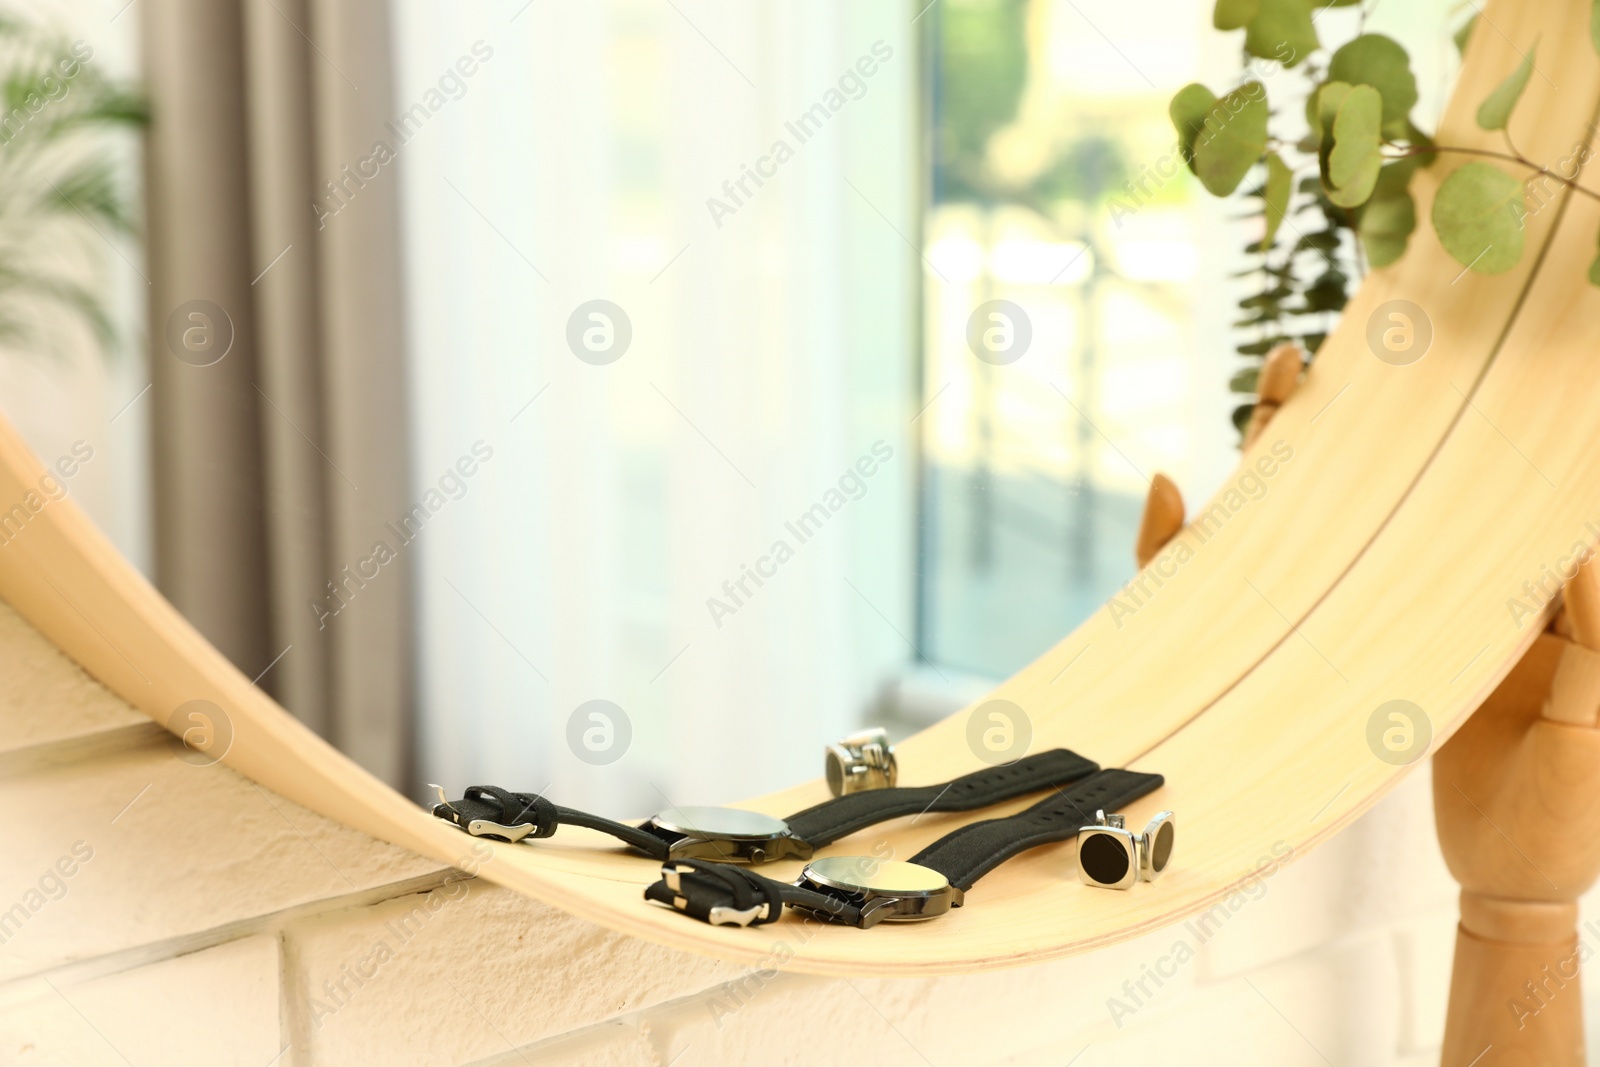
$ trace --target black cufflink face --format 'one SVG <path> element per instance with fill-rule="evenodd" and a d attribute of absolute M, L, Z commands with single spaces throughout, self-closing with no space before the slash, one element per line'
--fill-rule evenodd
<path fill-rule="evenodd" d="M 872 728 L 849 736 L 827 746 L 825 750 L 825 773 L 831 793 L 836 797 L 858 792 L 893 787 L 897 780 L 897 761 L 886 731 L 881 728 Z"/>
<path fill-rule="evenodd" d="M 1097 812 L 1096 823 L 1079 831 L 1077 855 L 1080 879 L 1084 884 L 1113 889 L 1129 889 L 1137 880 L 1153 881 L 1162 874 L 1169 864 L 1175 842 L 1175 821 L 1172 811 L 1161 812 L 1148 824 L 1143 834 L 1136 835 L 1126 829 L 1124 817 L 1119 815 L 1106 816 L 1103 812 Z"/>
<path fill-rule="evenodd" d="M 1137 843 L 1132 834 L 1122 828 L 1099 828 L 1080 832 L 1078 858 L 1080 878 L 1086 884 L 1107 888 L 1126 889 L 1137 879 Z"/>

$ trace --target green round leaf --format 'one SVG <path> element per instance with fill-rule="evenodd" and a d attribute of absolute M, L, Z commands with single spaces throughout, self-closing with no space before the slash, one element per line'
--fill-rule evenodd
<path fill-rule="evenodd" d="M 1399 259 L 1406 249 L 1409 236 L 1415 229 L 1415 204 L 1409 193 L 1403 190 L 1396 195 L 1372 199 L 1362 208 L 1357 231 L 1370 264 L 1375 269 L 1389 265 Z"/>
<path fill-rule="evenodd" d="M 1327 76 L 1329 80 L 1371 86 L 1381 94 L 1384 123 L 1403 122 L 1419 98 L 1416 81 L 1409 67 L 1409 58 L 1405 49 L 1391 38 L 1378 34 L 1364 34 L 1348 42 L 1334 53 L 1330 61 Z"/>
<path fill-rule="evenodd" d="M 1328 156 L 1333 146 L 1332 127 L 1339 110 L 1353 87 L 1346 82 L 1326 82 L 1318 88 L 1314 96 L 1308 100 L 1308 120 L 1318 145 L 1319 161 L 1323 183 L 1328 183 Z"/>
<path fill-rule="evenodd" d="M 1513 268 L 1521 258 L 1525 235 L 1522 222 L 1525 211 L 1523 182 L 1487 163 L 1471 162 L 1461 167 L 1444 180 L 1436 194 L 1431 214 L 1433 226 L 1446 250 L 1459 262 L 1481 273 L 1501 273 Z"/>
<path fill-rule="evenodd" d="M 1600 0 L 1592 0 L 1590 19 L 1590 32 L 1591 42 L 1596 51 L 1600 53 Z"/>
<path fill-rule="evenodd" d="M 1194 171 L 1208 191 L 1217 196 L 1225 196 L 1233 192 L 1246 174 L 1264 152 L 1267 138 L 1268 107 L 1264 85 L 1252 81 L 1218 99 L 1194 142 Z"/>
<path fill-rule="evenodd" d="M 1194 165 L 1194 143 L 1199 133 L 1217 102 L 1215 95 L 1201 83 L 1191 83 L 1176 93 L 1169 105 L 1169 115 L 1177 132 L 1180 154 L 1193 171 Z"/>
<path fill-rule="evenodd" d="M 1368 85 L 1357 85 L 1345 94 L 1332 124 L 1332 147 L 1327 159 L 1328 198 L 1338 206 L 1353 207 L 1365 202 L 1373 191 L 1382 163 L 1380 152 L 1381 99 L 1377 90 Z"/>
<path fill-rule="evenodd" d="M 1319 43 L 1313 22 L 1311 0 L 1260 0 L 1260 11 L 1248 26 L 1245 43 L 1247 53 L 1258 58 L 1275 60 L 1285 67 L 1293 67 L 1318 48 Z"/>
<path fill-rule="evenodd" d="M 1244 28 L 1259 14 L 1261 7 L 1261 0 L 1217 0 L 1213 15 L 1213 23 L 1216 29 L 1225 31 Z"/>
<path fill-rule="evenodd" d="M 1263 188 L 1264 210 L 1266 227 L 1264 236 L 1259 246 L 1262 250 L 1270 249 L 1274 243 L 1276 235 L 1288 211 L 1292 187 L 1292 172 L 1275 152 L 1266 155 L 1267 177 Z"/>
<path fill-rule="evenodd" d="M 1532 74 L 1537 46 L 1536 41 L 1514 71 L 1494 89 L 1481 105 L 1475 118 L 1480 127 L 1486 130 L 1497 130 L 1504 129 Z"/>
<path fill-rule="evenodd" d="M 1397 196 L 1407 192 L 1410 180 L 1423 161 L 1432 159 L 1432 156 L 1409 156 L 1385 164 L 1381 169 L 1372 196 L 1374 200 Z"/>
<path fill-rule="evenodd" d="M 1463 56 L 1479 19 L 1479 14 L 1475 13 L 1453 33 L 1453 40 L 1459 54 Z M 1596 49 L 1600 52 L 1600 21 L 1597 21 L 1595 12 L 1600 12 L 1600 0 L 1597 0 L 1591 14 L 1591 36 L 1595 43 Z"/>

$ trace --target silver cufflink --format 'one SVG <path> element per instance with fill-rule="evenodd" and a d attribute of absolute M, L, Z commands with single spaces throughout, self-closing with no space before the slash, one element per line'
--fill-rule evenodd
<path fill-rule="evenodd" d="M 1175 817 L 1171 811 L 1160 812 L 1150 821 L 1142 835 L 1137 835 L 1126 829 L 1125 818 L 1120 815 L 1107 816 L 1103 811 L 1097 811 L 1094 823 L 1079 830 L 1077 859 L 1080 879 L 1084 884 L 1114 889 L 1127 889 L 1140 879 L 1152 881 L 1161 875 L 1169 864 L 1175 841 Z"/>
<path fill-rule="evenodd" d="M 846 737 L 825 747 L 825 772 L 830 791 L 835 796 L 896 786 L 897 777 L 897 761 L 886 731 L 881 728 L 872 728 Z"/>

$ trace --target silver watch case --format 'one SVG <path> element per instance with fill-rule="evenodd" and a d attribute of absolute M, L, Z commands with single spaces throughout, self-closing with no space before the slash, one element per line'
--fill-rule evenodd
<path fill-rule="evenodd" d="M 646 821 L 643 828 L 669 841 L 669 859 L 692 859 L 751 864 L 758 864 L 789 858 L 807 860 L 814 854 L 812 846 L 794 834 L 783 819 L 741 809 L 712 806 L 685 806 L 666 809 Z"/>
<path fill-rule="evenodd" d="M 880 922 L 910 922 L 935 918 L 964 903 L 964 892 L 952 885 L 943 874 L 924 866 L 904 861 L 882 860 L 868 856 L 837 856 L 814 860 L 805 867 L 794 885 L 842 900 L 858 909 L 860 916 L 859 928 L 869 928 Z M 796 908 L 826 919 L 836 919 L 832 913 L 793 903 Z"/>
<path fill-rule="evenodd" d="M 872 728 L 853 734 L 827 746 L 825 750 L 825 776 L 831 793 L 837 797 L 859 792 L 893 787 L 897 784 L 898 770 L 897 759 L 886 731 L 881 728 Z"/>

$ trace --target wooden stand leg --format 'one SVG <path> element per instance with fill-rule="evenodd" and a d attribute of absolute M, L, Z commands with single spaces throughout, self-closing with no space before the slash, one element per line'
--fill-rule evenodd
<path fill-rule="evenodd" d="M 1463 891 L 1453 970 L 1443 1063 L 1487 1067 L 1491 1064 L 1583 1065 L 1584 1061 L 1582 1009 L 1576 905 L 1497 900 Z"/>
<path fill-rule="evenodd" d="M 1583 573 L 1568 586 L 1566 618 L 1551 632 L 1542 635 L 1506 680 L 1435 757 L 1433 786 L 1438 834 L 1448 866 L 1463 888 L 1442 1063 L 1451 1067 L 1513 1065 L 1580 1067 L 1585 1061 L 1579 964 L 1597 947 L 1578 939 L 1576 898 L 1600 875 L 1600 682 L 1600 652 L 1595 651 L 1596 575 Z"/>

